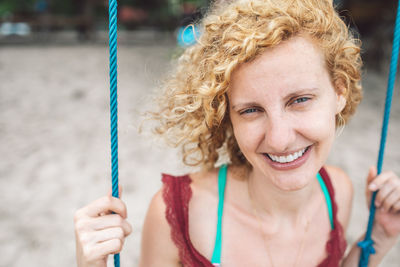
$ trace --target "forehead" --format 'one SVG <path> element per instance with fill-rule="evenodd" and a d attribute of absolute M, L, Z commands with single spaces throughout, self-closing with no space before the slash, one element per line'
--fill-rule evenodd
<path fill-rule="evenodd" d="M 309 38 L 298 36 L 290 39 L 273 48 L 269 48 L 253 61 L 242 64 L 239 68 L 235 70 L 232 76 L 231 85 L 228 93 L 231 97 L 237 93 L 249 93 L 244 91 L 263 88 L 265 90 L 278 89 L 281 91 L 293 90 L 299 87 L 313 88 L 318 86 L 321 83 L 330 81 L 328 73 L 326 69 L 324 56 L 321 49 Z"/>

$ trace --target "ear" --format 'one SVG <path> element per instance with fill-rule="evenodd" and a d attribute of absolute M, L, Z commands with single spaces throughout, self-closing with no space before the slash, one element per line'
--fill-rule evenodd
<path fill-rule="evenodd" d="M 336 93 L 337 98 L 336 103 L 336 114 L 339 114 L 343 110 L 346 105 L 346 101 L 347 103 L 345 96 L 342 94 Z"/>
<path fill-rule="evenodd" d="M 346 105 L 347 101 L 345 95 L 346 89 L 343 83 L 339 81 L 340 82 L 337 82 L 335 87 L 336 95 L 336 114 L 339 114 L 343 110 Z"/>

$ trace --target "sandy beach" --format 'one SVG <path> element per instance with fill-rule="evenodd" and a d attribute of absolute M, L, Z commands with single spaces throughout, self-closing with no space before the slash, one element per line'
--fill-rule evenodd
<path fill-rule="evenodd" d="M 73 214 L 77 209 L 107 193 L 110 183 L 110 162 L 108 78 L 108 51 L 106 46 L 94 44 L 64 46 L 60 45 L 0 46 L 0 185 L 1 191 L 0 200 L 0 266 L 15 267 L 37 266 L 46 267 L 55 266 L 60 267 L 75 266 L 75 249 L 73 225 Z M 125 188 L 122 197 L 128 206 L 129 222 L 134 226 L 134 232 L 127 240 L 121 256 L 121 266 L 137 266 L 140 246 L 140 234 L 147 206 L 152 196 L 160 187 L 160 173 L 183 174 L 191 170 L 180 163 L 178 152 L 155 140 L 148 131 L 138 134 L 138 128 L 142 120 L 141 113 L 152 108 L 151 97 L 164 73 L 171 68 L 170 60 L 176 51 L 174 44 L 163 43 L 153 44 L 120 45 L 119 50 L 119 129 L 120 184 Z M 337 139 L 328 162 L 338 166 L 349 174 L 354 184 L 355 192 L 352 216 L 347 236 L 350 245 L 366 230 L 368 211 L 364 194 L 368 166 L 376 164 L 386 87 L 387 74 L 365 69 L 363 81 L 364 89 L 364 99 L 356 114 Z M 400 87 L 396 85 L 384 163 L 384 169 L 390 169 L 400 175 Z M 381 267 L 400 267 L 400 242 L 386 257 Z"/>

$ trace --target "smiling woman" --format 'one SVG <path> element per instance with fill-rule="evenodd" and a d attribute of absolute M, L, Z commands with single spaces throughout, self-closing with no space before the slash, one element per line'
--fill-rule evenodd
<path fill-rule="evenodd" d="M 350 216 L 353 191 L 349 177 L 340 169 L 325 163 L 334 141 L 336 131 L 354 112 L 361 99 L 360 71 L 361 65 L 359 42 L 353 38 L 335 11 L 330 0 L 299 0 L 285 1 L 263 0 L 218 1 L 203 20 L 201 37 L 194 46 L 187 48 L 177 63 L 176 68 L 164 84 L 164 92 L 158 97 L 159 110 L 149 114 L 158 122 L 155 131 L 170 143 L 182 148 L 183 160 L 188 165 L 200 166 L 202 171 L 181 176 L 163 175 L 163 187 L 154 197 L 150 205 L 143 228 L 140 266 L 317 266 L 322 267 L 357 266 L 360 250 L 355 244 L 347 255 L 345 234 Z M 371 168 L 367 178 L 369 185 L 366 197 L 379 188 L 376 205 L 385 208 L 379 210 L 373 230 L 377 251 L 370 259 L 370 266 L 377 266 L 396 241 L 400 231 L 400 178 L 392 172 L 385 172 L 377 176 L 375 169 Z M 125 209 L 119 199 L 107 200 L 103 199 L 80 210 L 75 223 L 80 226 L 76 237 L 87 236 L 84 225 L 94 224 L 97 228 L 114 226 L 118 217 L 120 225 L 116 234 L 122 241 L 131 228 L 124 223 Z M 99 226 L 99 218 L 89 218 L 93 211 L 102 211 L 111 210 L 119 214 L 102 214 L 103 226 Z M 104 241 L 97 251 L 106 249 L 104 244 L 113 238 L 97 233 L 96 240 Z"/>
<path fill-rule="evenodd" d="M 166 82 L 165 90 L 159 101 L 162 110 L 155 117 L 160 123 L 156 131 L 166 137 L 168 142 L 177 145 L 183 145 L 184 161 L 190 165 L 203 164 L 209 168 L 213 168 L 224 144 L 231 144 L 226 149 L 233 164 L 248 164 L 247 160 L 241 154 L 231 128 L 231 124 L 225 112 L 229 102 L 226 97 L 233 73 L 244 63 L 253 61 L 267 49 L 272 49 L 286 40 L 302 34 L 310 40 L 321 55 L 318 60 L 325 68 L 332 85 L 337 90 L 343 90 L 342 94 L 348 102 L 336 118 L 337 123 L 345 123 L 354 112 L 361 99 L 360 71 L 361 63 L 359 41 L 353 38 L 346 26 L 333 9 L 331 1 L 253 1 L 249 2 L 235 1 L 231 4 L 227 1 L 216 5 L 205 18 L 203 22 L 204 31 L 197 44 L 187 49 L 179 60 L 176 70 Z M 275 77 L 279 80 L 286 74 L 285 70 Z M 310 64 L 311 59 L 305 58 L 304 65 Z"/>
<path fill-rule="evenodd" d="M 243 64 L 233 73 L 229 89 L 227 93 L 230 108 L 229 113 L 235 138 L 242 153 L 253 168 L 254 173 L 258 172 L 276 182 L 278 186 L 287 189 L 299 189 L 310 181 L 299 179 L 312 179 L 323 165 L 327 158 L 335 136 L 335 116 L 342 111 L 346 103 L 343 93 L 346 89 L 342 88 L 335 89 L 325 66 L 324 57 L 320 49 L 308 37 L 296 36 L 285 41 L 278 46 L 267 50 L 253 61 Z"/>

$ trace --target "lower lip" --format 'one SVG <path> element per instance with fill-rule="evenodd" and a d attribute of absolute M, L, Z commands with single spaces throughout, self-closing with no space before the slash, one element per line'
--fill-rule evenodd
<path fill-rule="evenodd" d="M 277 170 L 289 170 L 297 168 L 303 165 L 307 160 L 309 158 L 312 147 L 311 145 L 304 153 L 302 156 L 291 162 L 285 163 L 281 163 L 273 161 L 266 155 L 264 155 L 265 158 L 272 168 L 276 169 Z"/>

